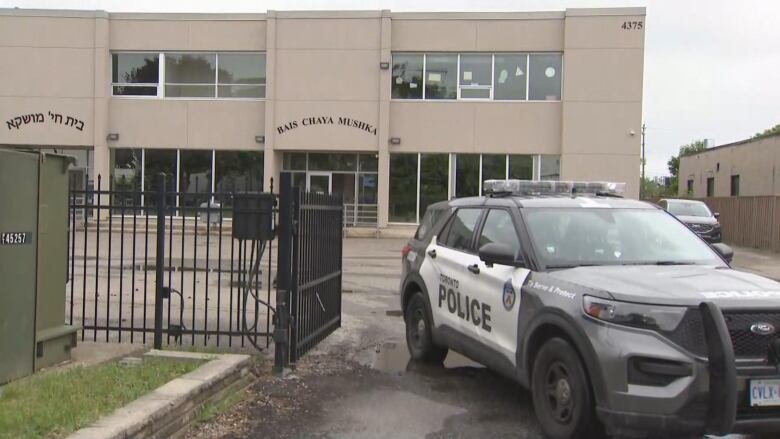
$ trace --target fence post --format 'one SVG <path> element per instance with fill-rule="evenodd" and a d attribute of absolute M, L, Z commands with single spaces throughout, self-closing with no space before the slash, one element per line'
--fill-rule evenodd
<path fill-rule="evenodd" d="M 274 335 L 275 348 L 274 373 L 282 375 L 289 364 L 289 351 L 290 345 L 289 332 L 290 312 L 288 299 L 291 290 L 292 276 L 292 251 L 293 217 L 293 202 L 292 177 L 290 173 L 283 172 L 280 176 L 279 195 L 279 203 L 278 240 L 276 308 Z"/>
<path fill-rule="evenodd" d="M 156 176 L 157 182 L 157 191 L 156 210 L 157 220 L 156 235 L 157 239 L 156 254 L 156 261 L 155 265 L 156 271 L 155 304 L 154 329 L 154 349 L 162 349 L 162 344 L 163 330 L 162 326 L 163 318 L 163 298 L 164 266 L 165 226 L 165 205 L 166 189 L 165 174 L 161 173 Z"/>

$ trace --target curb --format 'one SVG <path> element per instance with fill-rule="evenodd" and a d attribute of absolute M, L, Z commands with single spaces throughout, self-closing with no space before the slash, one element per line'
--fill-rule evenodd
<path fill-rule="evenodd" d="M 106 416 L 89 426 L 81 429 L 70 435 L 67 439 L 121 439 L 138 437 L 149 438 L 163 438 L 176 437 L 184 433 L 185 429 L 196 417 L 201 407 L 220 401 L 230 394 L 247 386 L 253 381 L 249 369 L 252 358 L 248 355 L 226 354 L 207 354 L 172 351 L 160 351 L 152 350 L 144 356 L 158 358 L 169 358 L 173 360 L 210 360 L 195 370 L 173 380 Z"/>

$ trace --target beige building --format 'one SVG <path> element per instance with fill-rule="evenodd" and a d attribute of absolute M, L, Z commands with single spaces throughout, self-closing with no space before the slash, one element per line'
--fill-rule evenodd
<path fill-rule="evenodd" d="M 679 194 L 697 197 L 760 196 L 774 195 L 780 197 L 780 133 L 769 136 L 746 140 L 714 147 L 693 155 L 682 157 L 680 161 L 679 178 Z"/>
<path fill-rule="evenodd" d="M 387 11 L 270 11 L 265 14 L 144 14 L 49 10 L 0 9 L 0 110 L 0 145 L 65 150 L 80 158 L 72 173 L 74 185 L 108 187 L 154 190 L 154 174 L 167 172 L 169 186 L 194 195 L 176 200 L 182 204 L 200 202 L 197 193 L 265 188 L 282 170 L 294 172 L 296 182 L 311 189 L 344 193 L 350 223 L 360 224 L 416 223 L 430 202 L 480 193 L 484 178 L 590 179 L 628 182 L 629 196 L 638 196 L 645 15 L 644 7 L 521 13 L 398 13 Z"/>

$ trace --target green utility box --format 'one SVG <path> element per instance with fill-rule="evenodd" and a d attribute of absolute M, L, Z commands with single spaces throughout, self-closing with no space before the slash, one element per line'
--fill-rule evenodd
<path fill-rule="evenodd" d="M 0 384 L 32 373 L 37 370 L 70 359 L 70 351 L 76 344 L 76 333 L 78 328 L 65 324 L 65 302 L 67 275 L 68 219 L 68 184 L 67 169 L 71 159 L 65 156 L 5 149 L 0 148 Z"/>

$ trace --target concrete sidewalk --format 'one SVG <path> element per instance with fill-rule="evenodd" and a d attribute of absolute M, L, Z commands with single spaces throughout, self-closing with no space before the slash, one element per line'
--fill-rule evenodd
<path fill-rule="evenodd" d="M 758 274 L 775 280 L 780 282 L 780 253 L 764 250 L 732 246 L 734 253 L 732 264 L 734 268 Z"/>

